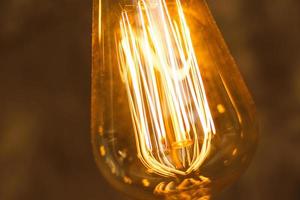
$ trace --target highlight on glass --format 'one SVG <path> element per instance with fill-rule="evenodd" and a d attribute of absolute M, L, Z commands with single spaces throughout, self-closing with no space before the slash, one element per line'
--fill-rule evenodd
<path fill-rule="evenodd" d="M 254 104 L 249 92 L 204 0 L 93 0 L 93 41 L 92 94 L 92 141 L 96 162 L 101 172 L 115 188 L 132 198 L 144 200 L 149 199 L 209 199 L 225 187 L 235 182 L 249 164 L 254 153 L 257 142 L 257 124 Z"/>

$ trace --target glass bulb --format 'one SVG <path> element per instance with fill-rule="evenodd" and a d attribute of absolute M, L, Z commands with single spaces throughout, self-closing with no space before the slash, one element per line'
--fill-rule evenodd
<path fill-rule="evenodd" d="M 229 52 L 204 0 L 94 0 L 93 25 L 92 107 L 92 141 L 96 161 L 102 173 L 113 186 L 136 199 L 208 199 L 213 194 L 235 181 L 249 164 L 257 143 L 257 125 L 254 104 L 235 63 Z"/>

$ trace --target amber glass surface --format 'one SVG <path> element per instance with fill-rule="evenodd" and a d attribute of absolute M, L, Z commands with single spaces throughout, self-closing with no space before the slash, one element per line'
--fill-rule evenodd
<path fill-rule="evenodd" d="M 134 199 L 206 199 L 232 183 L 239 177 L 249 164 L 254 153 L 257 141 L 257 125 L 254 104 L 249 92 L 204 0 L 93 0 L 93 45 L 92 88 L 92 141 L 95 158 L 101 172 L 115 188 Z"/>

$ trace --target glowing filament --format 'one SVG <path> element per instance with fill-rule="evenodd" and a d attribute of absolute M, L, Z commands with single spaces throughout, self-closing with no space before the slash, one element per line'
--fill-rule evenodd
<path fill-rule="evenodd" d="M 176 1 L 177 16 L 176 21 L 171 18 L 165 0 L 139 0 L 135 15 L 124 9 L 120 21 L 120 35 L 116 36 L 116 40 L 118 51 L 118 59 L 121 77 L 126 87 L 135 133 L 138 157 L 149 170 L 164 176 L 186 175 L 199 168 L 209 153 L 212 134 L 216 132 L 207 100 L 202 78 L 192 43 L 189 30 L 180 1 Z"/>

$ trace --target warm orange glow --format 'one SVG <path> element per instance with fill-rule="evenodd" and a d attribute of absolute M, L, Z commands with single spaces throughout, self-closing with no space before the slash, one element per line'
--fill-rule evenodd
<path fill-rule="evenodd" d="M 137 8 L 137 14 L 133 15 L 124 8 L 120 22 L 120 35 L 116 36 L 118 52 L 118 58 L 122 80 L 126 87 L 130 109 L 135 131 L 138 157 L 149 170 L 164 176 L 186 175 L 198 169 L 206 158 L 210 150 L 212 136 L 215 132 L 215 127 L 207 100 L 200 69 L 195 54 L 189 30 L 180 0 L 176 0 L 176 14 L 177 18 L 173 17 L 164 0 L 139 0 Z"/>

